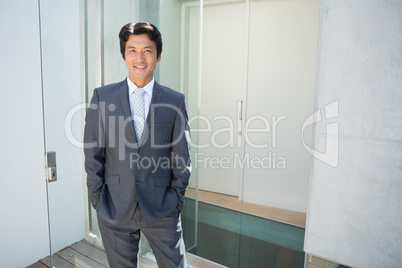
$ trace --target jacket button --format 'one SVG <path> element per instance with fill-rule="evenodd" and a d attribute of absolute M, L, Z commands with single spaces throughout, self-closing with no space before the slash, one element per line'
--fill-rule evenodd
<path fill-rule="evenodd" d="M 142 184 L 139 182 L 134 183 L 137 185 L 138 185 Z"/>

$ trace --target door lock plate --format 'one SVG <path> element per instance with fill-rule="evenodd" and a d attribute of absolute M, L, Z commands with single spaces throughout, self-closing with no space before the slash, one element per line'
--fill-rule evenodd
<path fill-rule="evenodd" d="M 57 177 L 56 158 L 56 152 L 46 152 L 45 156 L 45 160 L 46 166 L 45 165 L 46 174 L 46 178 L 48 182 L 52 182 L 57 181 Z"/>

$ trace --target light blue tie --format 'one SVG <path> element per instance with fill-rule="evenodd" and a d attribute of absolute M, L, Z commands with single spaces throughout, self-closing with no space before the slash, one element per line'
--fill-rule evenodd
<path fill-rule="evenodd" d="M 137 140 L 139 143 L 144 127 L 144 120 L 145 122 L 144 115 L 144 104 L 143 95 L 145 92 L 143 88 L 138 88 L 134 90 L 135 97 L 134 100 L 134 113 L 133 117 L 134 117 L 135 132 L 136 134 Z"/>

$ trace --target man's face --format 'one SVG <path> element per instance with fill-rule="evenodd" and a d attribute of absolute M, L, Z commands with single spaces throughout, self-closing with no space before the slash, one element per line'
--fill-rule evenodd
<path fill-rule="evenodd" d="M 157 51 L 155 42 L 150 40 L 146 34 L 139 35 L 130 35 L 130 36 L 126 43 L 125 52 L 125 61 L 127 68 L 129 72 L 129 77 L 131 81 L 139 87 L 143 87 L 150 82 L 153 78 L 153 72 L 155 68 L 161 57 L 157 58 Z"/>

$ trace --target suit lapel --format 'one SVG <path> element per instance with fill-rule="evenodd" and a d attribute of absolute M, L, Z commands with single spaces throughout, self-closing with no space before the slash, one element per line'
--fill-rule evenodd
<path fill-rule="evenodd" d="M 155 117 L 156 114 L 159 107 L 161 100 L 163 94 L 161 86 L 156 82 L 154 84 L 153 93 L 150 105 L 150 108 L 147 116 L 147 120 L 146 121 L 148 126 L 150 126 L 151 118 L 151 117 Z"/>

